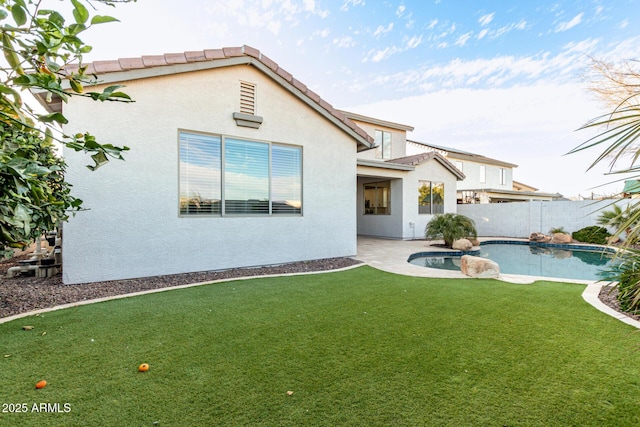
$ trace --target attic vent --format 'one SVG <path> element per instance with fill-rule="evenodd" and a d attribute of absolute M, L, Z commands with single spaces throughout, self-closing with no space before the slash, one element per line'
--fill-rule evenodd
<path fill-rule="evenodd" d="M 240 112 L 246 114 L 255 115 L 256 110 L 255 105 L 256 98 L 255 97 L 256 85 L 252 83 L 244 82 L 240 82 Z"/>

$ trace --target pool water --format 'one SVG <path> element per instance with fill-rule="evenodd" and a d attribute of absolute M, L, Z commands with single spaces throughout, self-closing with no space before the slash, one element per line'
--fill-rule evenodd
<path fill-rule="evenodd" d="M 495 261 L 499 265 L 501 273 L 547 277 L 586 280 L 600 280 L 606 278 L 607 273 L 617 261 L 613 259 L 613 253 L 587 247 L 577 247 L 570 245 L 550 245 L 530 244 L 526 242 L 500 243 L 484 242 L 479 251 L 471 254 Z M 408 260 L 412 264 L 426 267 L 460 271 L 460 256 L 432 254 L 416 254 Z"/>

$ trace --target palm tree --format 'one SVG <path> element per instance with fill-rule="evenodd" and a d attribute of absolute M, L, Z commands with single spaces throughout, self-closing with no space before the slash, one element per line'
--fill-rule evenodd
<path fill-rule="evenodd" d="M 633 243 L 633 241 L 629 242 L 630 239 L 635 239 L 636 237 L 634 231 L 637 227 L 638 223 L 637 216 L 637 209 L 632 208 L 631 204 L 627 205 L 624 211 L 618 204 L 612 205 L 612 210 L 604 211 L 600 214 L 597 220 L 597 224 L 607 227 L 611 227 L 615 229 L 614 234 L 617 235 L 621 234 L 622 232 L 626 232 L 628 244 Z"/>
<path fill-rule="evenodd" d="M 451 247 L 454 241 L 462 238 L 469 237 L 477 238 L 477 233 L 474 221 L 466 216 L 452 213 L 441 214 L 436 215 L 430 220 L 425 229 L 425 237 L 428 239 L 442 238 L 447 246 Z"/>

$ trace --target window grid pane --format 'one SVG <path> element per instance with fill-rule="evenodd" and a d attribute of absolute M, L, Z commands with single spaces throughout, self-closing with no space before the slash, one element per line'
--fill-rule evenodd
<path fill-rule="evenodd" d="M 220 214 L 221 210 L 220 202 L 221 196 L 221 138 L 217 136 L 194 134 L 180 132 L 179 137 L 180 162 L 179 166 L 180 200 L 180 214 L 184 215 L 205 214 Z"/>
<path fill-rule="evenodd" d="M 257 142 L 225 138 L 225 168 L 224 172 L 225 206 L 225 214 L 269 214 L 269 144 Z"/>
<path fill-rule="evenodd" d="M 444 213 L 444 183 L 433 182 L 429 181 L 419 181 L 418 190 L 419 191 L 418 200 L 419 214 L 440 214 Z"/>
<path fill-rule="evenodd" d="M 283 146 L 273 144 L 272 147 L 272 179 L 271 183 L 272 187 L 271 208 L 273 214 L 300 214 L 302 202 L 302 188 L 301 184 L 302 170 L 302 157 L 301 148 L 297 147 Z"/>

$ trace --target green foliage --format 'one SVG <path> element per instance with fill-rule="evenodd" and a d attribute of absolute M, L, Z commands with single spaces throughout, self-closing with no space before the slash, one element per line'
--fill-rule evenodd
<path fill-rule="evenodd" d="M 603 245 L 607 243 L 607 238 L 611 236 L 611 235 L 606 228 L 598 226 L 589 226 L 572 233 L 572 238 L 580 242 L 586 243 L 599 244 Z"/>
<path fill-rule="evenodd" d="M 18 248 L 26 246 L 29 242 L 45 232 L 56 227 L 58 222 L 67 219 L 67 209 L 79 209 L 82 201 L 71 196 L 69 184 L 64 181 L 64 171 L 66 166 L 63 160 L 55 155 L 52 140 L 41 138 L 38 133 L 28 129 L 20 129 L 0 121 L 0 243 L 0 257 L 10 253 L 9 248 Z"/>
<path fill-rule="evenodd" d="M 638 208 L 635 204 L 629 203 L 624 210 L 617 204 L 612 205 L 612 210 L 602 211 L 597 220 L 597 223 L 606 227 L 611 227 L 615 230 L 614 234 L 619 235 L 624 232 L 627 234 L 627 244 L 631 244 L 636 242 L 638 237 L 634 231 L 638 226 L 639 219 Z"/>
<path fill-rule="evenodd" d="M 566 232 L 564 229 L 564 227 L 555 227 L 551 229 L 550 228 L 549 234 L 563 233 L 566 234 Z"/>
<path fill-rule="evenodd" d="M 129 148 L 100 144 L 89 132 L 66 136 L 59 127 L 69 122 L 62 112 L 39 114 L 21 98 L 21 91 L 28 90 L 49 102 L 55 98 L 67 103 L 71 96 L 85 97 L 98 101 L 112 101 L 131 102 L 130 97 L 120 90 L 121 86 L 109 86 L 101 92 L 85 91 L 85 87 L 98 83 L 96 75 L 87 75 L 81 56 L 92 50 L 78 37 L 93 25 L 115 21 L 112 17 L 96 15 L 92 17 L 87 5 L 92 5 L 89 0 L 70 0 L 73 18 L 69 22 L 59 11 L 41 8 L 43 1 L 27 0 L 0 0 L 0 35 L 5 62 L 0 67 L 0 130 L 2 134 L 0 157 L 0 256 L 9 253 L 8 248 L 24 246 L 37 235 L 54 227 L 58 221 L 67 219 L 66 209 L 79 209 L 81 201 L 72 197 L 69 192 L 70 186 L 64 182 L 64 162 L 55 157 L 53 143 L 57 142 L 75 150 L 88 153 L 93 161 L 88 167 L 93 170 L 107 163 L 110 158 L 122 159 L 122 152 Z M 110 1 L 96 0 L 106 5 L 137 0 Z M 77 67 L 70 67 L 70 63 L 78 63 Z"/>
<path fill-rule="evenodd" d="M 477 233 L 474 221 L 470 218 L 463 215 L 451 213 L 442 214 L 436 215 L 430 220 L 425 229 L 425 237 L 428 239 L 442 238 L 447 246 L 451 247 L 454 241 L 462 238 L 469 237 L 477 238 Z"/>

